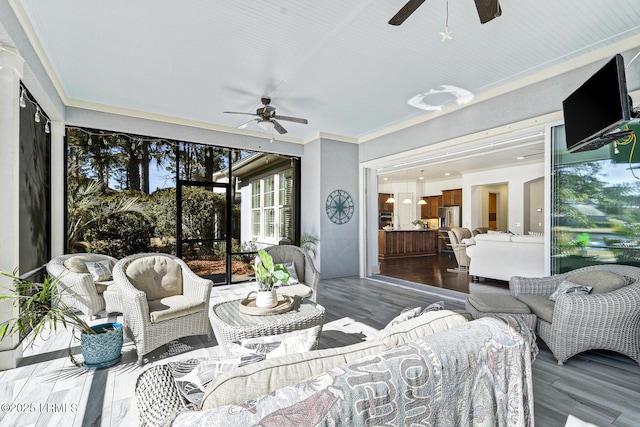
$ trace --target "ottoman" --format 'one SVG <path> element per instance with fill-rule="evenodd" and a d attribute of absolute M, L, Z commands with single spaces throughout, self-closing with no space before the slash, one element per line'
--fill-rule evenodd
<path fill-rule="evenodd" d="M 516 315 L 521 318 L 531 331 L 535 331 L 536 323 L 537 319 L 536 315 L 532 313 L 527 305 L 507 294 L 489 293 L 471 294 L 467 299 L 465 305 L 466 309 L 475 319 L 486 316 L 490 316 L 498 314 L 509 314 Z"/>

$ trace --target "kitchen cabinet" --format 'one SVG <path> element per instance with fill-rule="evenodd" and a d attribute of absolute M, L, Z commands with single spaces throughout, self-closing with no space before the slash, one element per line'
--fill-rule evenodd
<path fill-rule="evenodd" d="M 418 230 L 399 230 L 379 231 L 379 259 L 391 258 L 423 256 L 436 254 L 438 244 L 437 240 L 438 230 L 426 229 Z"/>
<path fill-rule="evenodd" d="M 425 205 L 421 205 L 421 218 L 438 218 L 438 208 L 441 203 L 441 196 L 426 196 L 422 198 L 426 203 Z"/>
<path fill-rule="evenodd" d="M 394 204 L 392 203 L 386 203 L 386 200 L 393 196 L 389 193 L 379 193 L 378 196 L 378 208 L 379 212 L 393 212 L 394 210 Z"/>
<path fill-rule="evenodd" d="M 453 189 L 449 190 L 442 190 L 442 206 L 458 206 L 462 205 L 462 189 Z"/>

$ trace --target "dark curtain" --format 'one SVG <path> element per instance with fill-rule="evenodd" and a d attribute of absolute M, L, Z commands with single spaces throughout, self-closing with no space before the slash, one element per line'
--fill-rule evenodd
<path fill-rule="evenodd" d="M 45 125 L 47 120 L 43 111 L 40 115 L 40 122 L 35 122 L 35 114 L 37 110 L 34 99 L 27 91 L 25 97 L 26 107 L 20 109 L 20 143 L 19 166 L 20 183 L 19 190 L 19 268 L 21 274 L 41 267 L 48 262 L 51 256 L 50 238 L 51 234 L 51 154 L 50 133 L 45 133 Z"/>

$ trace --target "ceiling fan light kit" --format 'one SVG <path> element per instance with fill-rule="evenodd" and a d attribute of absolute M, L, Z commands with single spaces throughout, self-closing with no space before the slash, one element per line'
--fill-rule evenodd
<path fill-rule="evenodd" d="M 271 99 L 267 97 L 262 97 L 261 100 L 263 107 L 258 108 L 255 113 L 227 111 L 223 113 L 232 114 L 236 114 L 249 115 L 257 117 L 242 125 L 239 127 L 244 129 L 251 122 L 256 121 L 258 126 L 265 131 L 272 131 L 274 128 L 278 133 L 283 134 L 287 133 L 287 131 L 277 120 L 288 121 L 303 124 L 308 124 L 308 120 L 295 117 L 276 115 L 276 108 L 270 105 Z"/>
<path fill-rule="evenodd" d="M 259 119 L 257 123 L 258 127 L 265 131 L 269 131 L 273 129 L 274 129 L 274 125 L 271 121 L 262 119 Z"/>

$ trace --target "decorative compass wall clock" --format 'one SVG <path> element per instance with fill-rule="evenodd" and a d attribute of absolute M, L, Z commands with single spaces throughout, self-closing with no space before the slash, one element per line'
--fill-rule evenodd
<path fill-rule="evenodd" d="M 354 204 L 350 194 L 343 190 L 334 190 L 327 198 L 325 207 L 327 215 L 331 221 L 337 224 L 345 224 L 350 220 L 354 212 Z"/>

